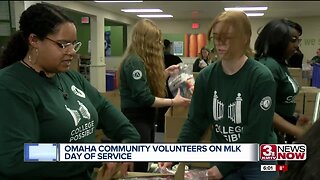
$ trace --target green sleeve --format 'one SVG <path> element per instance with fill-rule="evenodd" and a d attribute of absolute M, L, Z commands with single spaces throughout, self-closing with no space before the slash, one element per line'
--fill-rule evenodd
<path fill-rule="evenodd" d="M 113 141 L 118 142 L 128 143 L 133 142 L 140 142 L 140 136 L 135 128 L 123 114 L 123 113 L 118 110 L 104 97 L 84 78 L 78 73 L 78 78 L 82 81 L 84 86 L 85 92 L 88 97 L 93 104 L 96 109 L 98 113 L 99 118 L 98 127 L 96 128 L 100 128 L 104 131 L 105 135 L 112 139 Z"/>
<path fill-rule="evenodd" d="M 194 63 L 193 66 L 193 72 L 200 72 L 201 68 L 199 66 L 200 60 L 201 59 L 197 58 Z"/>
<path fill-rule="evenodd" d="M 201 71 L 198 76 L 196 80 L 194 90 L 195 88 L 194 93 L 192 97 L 191 103 L 189 108 L 188 117 L 183 126 L 180 132 L 177 142 L 188 143 L 194 143 L 199 142 L 199 141 L 210 124 L 207 116 L 206 115 L 205 111 L 203 111 L 203 102 L 205 102 L 206 93 L 206 89 L 204 86 L 206 85 L 204 72 L 207 72 L 205 71 Z"/>
<path fill-rule="evenodd" d="M 136 57 L 130 57 L 132 58 L 127 60 L 127 61 L 124 65 L 124 70 L 122 71 L 127 79 L 126 80 L 131 91 L 131 97 L 138 103 L 142 106 L 150 106 L 154 103 L 155 99 L 151 92 L 147 78 L 146 72 L 144 64 L 142 60 Z"/>
<path fill-rule="evenodd" d="M 248 119 L 248 123 L 243 125 L 243 131 L 240 138 L 236 143 L 258 143 L 260 144 L 268 142 L 268 139 L 273 132 L 272 127 L 274 113 L 275 107 L 275 81 L 268 76 L 263 76 L 259 79 L 264 81 L 259 81 L 253 86 L 252 91 L 253 92 L 252 97 L 253 97 L 250 103 Z M 214 163 L 218 168 L 222 175 L 225 175 L 229 173 L 233 170 L 240 168 L 244 163 Z M 272 102 L 268 102 L 269 99 Z"/>
<path fill-rule="evenodd" d="M 24 143 L 38 143 L 40 140 L 39 120 L 37 116 L 37 111 L 36 100 L 32 96 L 30 92 L 18 92 L 0 88 L 0 112 L 1 116 L 0 121 L 1 125 L 0 126 L 0 177 L 17 178 L 30 179 L 30 177 L 35 178 L 46 178 L 50 177 L 53 178 L 70 176 L 85 172 L 89 168 L 89 163 L 80 162 L 80 163 L 73 162 L 63 163 L 48 163 L 44 162 L 38 163 L 24 163 Z"/>

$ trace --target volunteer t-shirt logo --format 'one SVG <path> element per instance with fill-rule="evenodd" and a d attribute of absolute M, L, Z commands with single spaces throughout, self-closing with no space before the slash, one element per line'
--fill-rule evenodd
<path fill-rule="evenodd" d="M 71 88 L 71 89 L 75 95 L 76 94 L 78 96 L 83 97 L 81 98 L 85 98 L 85 93 L 81 90 L 76 87 L 77 86 L 72 85 Z"/>
<path fill-rule="evenodd" d="M 136 80 L 137 80 L 141 79 L 142 75 L 142 72 L 139 70 L 134 70 L 132 74 L 132 77 Z"/>
<path fill-rule="evenodd" d="M 260 107 L 264 110 L 266 111 L 271 107 L 272 101 L 271 97 L 269 96 L 267 96 L 263 98 L 260 103 Z"/>

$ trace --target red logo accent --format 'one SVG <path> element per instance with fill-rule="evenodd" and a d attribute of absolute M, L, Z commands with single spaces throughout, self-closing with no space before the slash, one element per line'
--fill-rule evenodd
<path fill-rule="evenodd" d="M 277 151 L 277 146 L 274 144 L 262 144 L 260 147 L 260 159 L 263 160 L 275 160 L 278 158 L 276 157 Z"/>

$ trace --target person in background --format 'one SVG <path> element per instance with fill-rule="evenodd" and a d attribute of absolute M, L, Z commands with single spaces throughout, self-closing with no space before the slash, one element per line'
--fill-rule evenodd
<path fill-rule="evenodd" d="M 301 51 L 299 47 L 297 47 L 296 51 L 294 53 L 287 61 L 288 67 L 297 68 L 302 68 L 303 59 L 304 55 Z"/>
<path fill-rule="evenodd" d="M 313 57 L 309 63 L 312 65 L 312 64 L 316 63 L 320 63 L 320 48 L 318 48 L 316 52 L 316 56 Z"/>
<path fill-rule="evenodd" d="M 182 61 L 180 58 L 181 57 L 176 56 L 171 53 L 172 45 L 172 41 L 171 43 L 168 39 L 164 39 L 163 44 L 164 42 L 164 60 L 165 68 L 167 68 L 171 66 L 171 65 L 175 65 L 183 62 Z"/>
<path fill-rule="evenodd" d="M 177 95 L 172 99 L 168 98 L 164 98 L 166 94 L 166 82 L 167 76 L 179 70 L 179 65 L 172 65 L 166 69 L 164 68 L 163 51 L 163 45 L 161 41 L 161 32 L 157 25 L 153 21 L 146 19 L 142 19 L 134 25 L 132 35 L 132 40 L 126 51 L 124 58 L 119 68 L 120 84 L 119 88 L 120 92 L 121 106 L 121 110 L 137 129 L 141 136 L 141 142 L 146 143 L 154 143 L 155 128 L 156 108 L 168 106 L 186 106 L 190 103 L 190 99 L 183 98 L 178 91 Z M 143 172 L 148 171 L 148 162 L 134 163 L 134 171 Z"/>
<path fill-rule="evenodd" d="M 219 14 L 215 17 L 208 33 L 209 40 L 213 40 L 214 46 L 220 60 L 210 65 L 201 71 L 196 80 L 194 91 L 189 109 L 188 116 L 180 132 L 177 142 L 182 143 L 194 143 L 199 142 L 202 136 L 208 128 L 212 128 L 211 143 L 254 143 L 263 144 L 276 143 L 276 136 L 272 128 L 272 122 L 274 110 L 275 88 L 275 82 L 269 69 L 260 63 L 253 59 L 253 52 L 250 47 L 251 29 L 251 25 L 249 20 L 245 13 L 240 11 L 227 11 Z M 211 168 L 208 169 L 208 179 L 222 179 L 226 180 L 243 179 L 263 179 L 268 180 L 273 179 L 278 176 L 276 172 L 261 172 L 261 164 L 276 164 L 276 162 L 262 162 L 260 161 L 247 163 L 243 162 L 210 162 Z M 159 163 L 161 167 L 167 167 L 171 163 Z"/>
<path fill-rule="evenodd" d="M 256 53 L 255 58 L 270 69 L 276 82 L 277 88 L 275 105 L 274 124 L 278 138 L 278 143 L 285 143 L 285 133 L 286 135 L 286 141 L 291 144 L 294 139 L 294 136 L 298 137 L 302 135 L 304 131 L 301 126 L 309 124 L 309 120 L 302 114 L 295 113 L 295 97 L 299 91 L 299 85 L 290 74 L 286 62 L 294 53 L 298 47 L 301 41 L 300 37 L 302 33 L 302 29 L 300 25 L 287 19 L 275 19 L 266 24 L 259 34 L 255 43 L 255 49 Z"/>
<path fill-rule="evenodd" d="M 320 145 L 319 147 L 320 141 L 320 120 L 318 119 L 304 135 L 298 139 L 296 143 L 299 144 L 304 144 L 307 146 L 306 153 L 306 160 L 302 161 L 289 161 L 288 164 L 288 171 L 281 174 L 280 178 L 277 180 L 296 180 L 294 179 L 301 180 L 318 180 L 320 176 L 319 163 L 320 165 Z"/>
<path fill-rule="evenodd" d="M 195 61 L 193 65 L 193 72 L 200 72 L 201 70 L 209 65 L 210 61 L 211 60 L 209 56 L 210 52 L 207 48 L 203 47 L 202 47 L 200 52 L 199 55 L 199 56 Z"/>
<path fill-rule="evenodd" d="M 182 63 L 182 61 L 179 57 L 172 54 L 171 55 L 172 43 L 168 39 L 164 39 L 163 44 L 164 42 L 164 60 L 165 68 L 167 68 L 171 66 L 172 65 L 176 65 L 180 63 Z M 157 124 L 157 132 L 164 132 L 165 113 L 166 113 L 169 107 L 160 107 L 162 108 L 158 108 L 158 116 L 156 126 Z M 166 80 L 166 85 L 167 93 L 166 97 L 168 98 L 172 98 L 174 97 L 171 92 L 168 86 L 168 82 L 169 76 Z"/>
<path fill-rule="evenodd" d="M 64 163 L 24 163 L 24 143 L 92 143 L 96 141 L 95 134 L 97 128 L 101 128 L 107 136 L 120 143 L 139 142 L 140 137 L 137 131 L 127 118 L 99 93 L 80 73 L 68 70 L 81 45 L 77 40 L 77 34 L 75 24 L 59 9 L 53 5 L 37 3 L 23 12 L 20 18 L 20 30 L 13 34 L 1 57 L 0 66 L 0 124 L 0 179 L 91 179 L 90 175 L 93 167 L 103 165 L 99 163 L 72 162 Z M 112 177 L 114 168 L 119 163 L 105 163 L 105 172 L 108 176 Z M 123 174 L 125 174 L 127 163 L 118 165 L 123 166 Z"/>

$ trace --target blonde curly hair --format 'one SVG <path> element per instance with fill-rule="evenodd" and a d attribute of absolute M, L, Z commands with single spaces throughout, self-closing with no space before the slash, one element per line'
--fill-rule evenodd
<path fill-rule="evenodd" d="M 133 28 L 131 42 L 127 48 L 123 60 L 125 59 L 131 54 L 137 54 L 142 59 L 145 66 L 146 73 L 149 86 L 151 91 L 154 96 L 159 97 L 165 97 L 166 93 L 166 81 L 164 61 L 163 52 L 163 44 L 161 40 L 162 36 L 161 32 L 157 25 L 152 21 L 148 19 L 142 19 L 135 24 Z M 120 70 L 123 63 L 123 61 L 120 66 Z"/>

